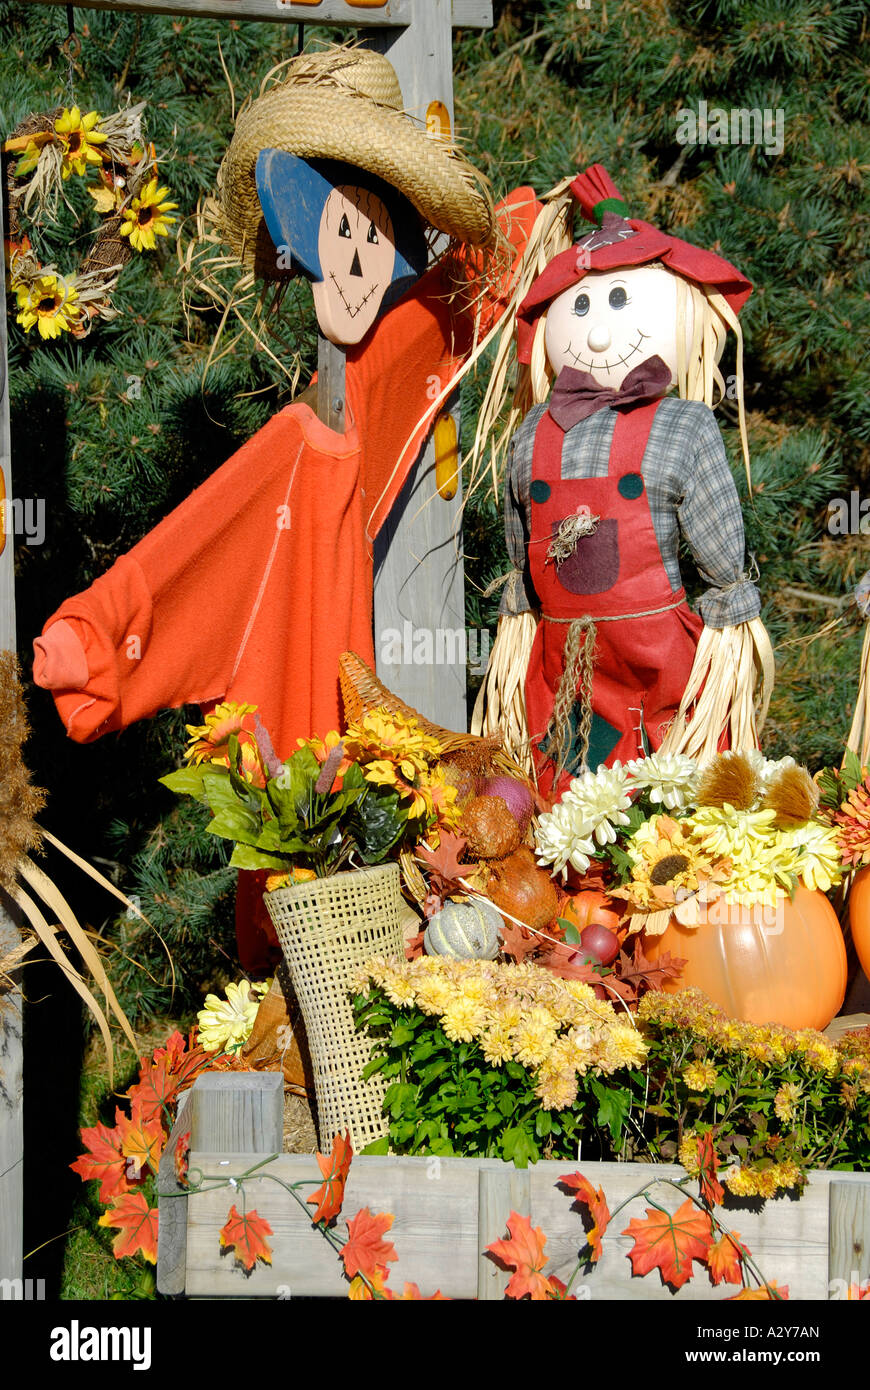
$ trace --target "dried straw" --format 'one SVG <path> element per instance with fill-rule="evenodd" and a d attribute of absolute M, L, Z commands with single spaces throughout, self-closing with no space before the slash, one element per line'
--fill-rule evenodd
<path fill-rule="evenodd" d="M 756 618 L 747 623 L 720 629 L 703 628 L 689 680 L 677 715 L 661 746 L 662 753 L 682 753 L 702 761 L 715 757 L 724 737 L 732 750 L 750 750 L 758 746 L 774 683 L 774 656 L 769 637 L 761 620 Z"/>

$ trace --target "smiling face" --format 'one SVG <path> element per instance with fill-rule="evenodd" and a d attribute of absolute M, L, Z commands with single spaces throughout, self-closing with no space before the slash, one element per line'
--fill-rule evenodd
<path fill-rule="evenodd" d="M 607 272 L 592 272 L 553 300 L 547 312 L 545 343 L 547 356 L 556 376 L 565 365 L 591 374 L 600 385 L 618 390 L 628 372 L 652 356 L 660 356 L 671 369 L 673 383 L 677 382 L 677 278 L 662 266 L 638 266 Z M 687 313 L 686 348 L 691 345 L 692 315 Z"/>
<path fill-rule="evenodd" d="M 377 195 L 355 185 L 343 185 L 334 188 L 327 199 L 321 219 L 318 246 L 322 279 L 313 285 L 314 304 L 319 327 L 324 336 L 336 344 L 351 345 L 360 342 L 376 319 L 383 297 L 391 282 L 395 263 L 395 243 L 392 219 L 385 205 Z"/>

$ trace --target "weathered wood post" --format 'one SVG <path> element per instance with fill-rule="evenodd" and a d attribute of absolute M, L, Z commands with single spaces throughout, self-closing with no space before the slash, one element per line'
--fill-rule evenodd
<path fill-rule="evenodd" d="M 22 1084 L 22 996 L 18 989 L 0 993 L 0 1292 L 0 1297 L 9 1296 L 7 1280 L 20 1280 L 22 1275 L 23 1107 Z M 7 372 L 8 368 L 4 270 L 0 266 L 0 286 L 4 294 L 4 311 L 0 316 L 0 508 L 3 514 L 0 529 L 0 651 L 15 650 L 15 633 L 12 513 L 5 500 L 12 498 L 10 432 Z M 20 941 L 18 930 L 0 904 L 0 958 Z M 0 179 L 0 225 L 3 219 L 3 188 Z M 0 798 L 6 794 L 0 785 Z"/>

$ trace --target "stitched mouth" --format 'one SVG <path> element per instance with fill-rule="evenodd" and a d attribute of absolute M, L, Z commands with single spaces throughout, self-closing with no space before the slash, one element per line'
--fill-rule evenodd
<path fill-rule="evenodd" d="M 358 314 L 377 291 L 378 286 L 373 284 L 360 302 L 354 307 L 347 299 L 334 273 L 330 271 L 330 277 L 338 293 L 347 313 L 350 318 L 355 318 Z"/>
<path fill-rule="evenodd" d="M 574 361 L 575 367 L 590 371 L 594 369 L 610 371 L 621 365 L 625 365 L 641 350 L 643 342 L 650 337 L 638 329 L 639 335 L 637 343 L 632 346 L 624 356 L 618 356 L 616 360 L 612 362 L 606 361 L 602 363 L 595 360 L 585 361 L 580 354 L 573 351 L 570 343 L 566 346 L 565 351 Z"/>

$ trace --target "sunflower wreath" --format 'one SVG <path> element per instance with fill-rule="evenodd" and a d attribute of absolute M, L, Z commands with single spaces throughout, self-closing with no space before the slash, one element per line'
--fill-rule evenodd
<path fill-rule="evenodd" d="M 168 188 L 160 187 L 153 145 L 146 146 L 142 133 L 144 102 L 121 109 L 104 119 L 94 110 L 83 115 L 77 106 L 29 116 L 2 145 L 7 202 L 9 290 L 17 299 L 17 322 L 28 332 L 35 327 L 43 340 L 55 339 L 67 333 L 83 339 L 98 319 L 109 321 L 118 315 L 111 300 L 122 270 L 133 255 L 157 248 L 156 236 L 167 236 L 176 204 L 167 200 Z M 102 223 L 80 266 L 73 273 L 61 274 L 53 263 L 43 263 L 21 220 L 27 218 L 34 233 L 56 221 L 59 200 L 76 213 L 64 191 L 70 177 L 83 178 Z"/>

